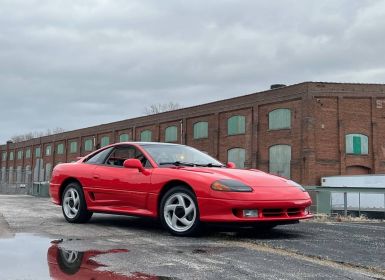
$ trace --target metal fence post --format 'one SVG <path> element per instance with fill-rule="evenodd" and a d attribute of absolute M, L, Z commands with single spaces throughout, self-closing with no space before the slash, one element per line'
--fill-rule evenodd
<path fill-rule="evenodd" d="M 361 197 L 360 194 L 361 194 L 359 191 L 358 195 L 359 193 L 359 208 L 358 215 L 360 218 L 361 214 L 361 209 L 360 205 L 361 201 Z"/>
<path fill-rule="evenodd" d="M 344 216 L 347 216 L 347 192 L 344 192 Z"/>

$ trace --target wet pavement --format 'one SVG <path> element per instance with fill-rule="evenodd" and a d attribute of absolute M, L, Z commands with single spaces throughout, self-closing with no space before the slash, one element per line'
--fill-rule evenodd
<path fill-rule="evenodd" d="M 279 227 L 269 232 L 253 232 L 249 230 L 225 231 L 217 228 L 209 230 L 204 236 L 197 238 L 183 238 L 173 237 L 163 230 L 156 221 L 123 216 L 95 215 L 88 224 L 82 225 L 67 224 L 62 216 L 60 207 L 51 204 L 48 199 L 25 196 L 0 196 L 0 279 L 242 279 L 385 279 L 385 223 L 323 223 L 309 222 Z"/>

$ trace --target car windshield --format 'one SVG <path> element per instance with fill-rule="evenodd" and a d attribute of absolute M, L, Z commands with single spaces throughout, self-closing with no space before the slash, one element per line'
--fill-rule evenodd
<path fill-rule="evenodd" d="M 182 145 L 154 144 L 142 144 L 141 146 L 147 151 L 157 164 L 161 167 L 166 167 L 170 165 L 181 166 L 194 166 L 217 167 L 223 167 L 223 164 L 218 161 L 210 156 L 194 148 L 187 146 Z"/>

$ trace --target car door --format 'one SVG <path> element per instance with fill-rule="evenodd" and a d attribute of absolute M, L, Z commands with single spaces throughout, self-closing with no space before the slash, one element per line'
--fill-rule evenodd
<path fill-rule="evenodd" d="M 94 197 L 95 205 L 112 207 L 116 210 L 123 210 L 146 209 L 146 204 L 148 192 L 151 182 L 152 167 L 142 153 L 132 145 L 120 145 L 115 147 L 106 159 L 104 163 L 97 165 L 93 172 L 94 182 Z M 132 169 L 123 167 L 123 162 L 130 158 L 137 158 L 141 159 L 142 163 L 150 172 L 146 175 L 142 173 L 137 169 Z"/>

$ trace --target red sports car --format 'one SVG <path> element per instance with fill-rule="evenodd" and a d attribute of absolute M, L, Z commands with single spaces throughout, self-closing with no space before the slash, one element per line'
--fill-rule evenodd
<path fill-rule="evenodd" d="M 54 168 L 50 185 L 50 194 L 53 202 L 62 206 L 63 215 L 69 223 L 83 223 L 88 221 L 94 212 L 114 213 L 159 218 L 163 226 L 173 234 L 181 236 L 198 234 L 202 222 L 237 223 L 241 225 L 263 225 L 270 228 L 280 224 L 297 222 L 301 219 L 307 219 L 313 217 L 309 210 L 311 203 L 309 195 L 300 185 L 292 181 L 254 169 L 248 170 L 235 169 L 231 163 L 226 166 L 208 155 L 189 146 L 165 143 L 126 142 L 106 146 L 96 151 L 74 163 L 59 164 Z"/>

